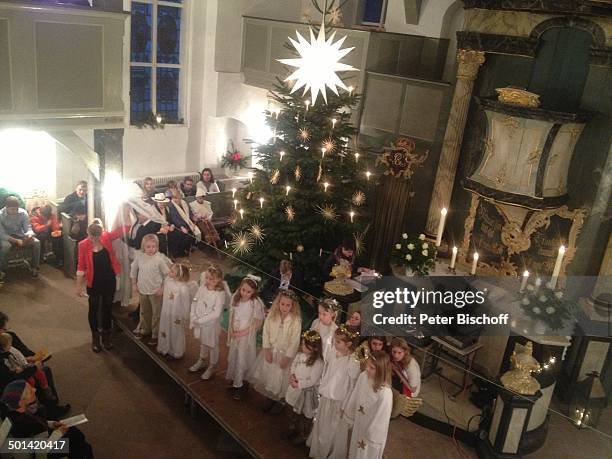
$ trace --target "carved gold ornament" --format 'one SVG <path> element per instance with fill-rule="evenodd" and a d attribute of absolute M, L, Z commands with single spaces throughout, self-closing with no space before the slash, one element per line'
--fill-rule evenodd
<path fill-rule="evenodd" d="M 515 222 L 507 222 L 502 226 L 501 241 L 508 249 L 508 255 L 511 255 L 525 251 L 529 249 L 531 245 L 530 238 L 523 233 L 519 224 Z"/>
<path fill-rule="evenodd" d="M 422 166 L 428 157 L 429 151 L 416 152 L 416 147 L 415 143 L 412 139 L 405 137 L 399 137 L 395 144 L 385 148 L 382 157 L 377 160 L 377 164 L 384 164 L 387 168 L 384 174 L 399 178 L 403 178 L 408 179 L 412 177 L 415 169 Z"/>
<path fill-rule="evenodd" d="M 510 357 L 510 361 L 513 368 L 500 377 L 503 386 L 519 394 L 526 395 L 534 395 L 540 389 L 540 385 L 537 380 L 531 376 L 531 372 L 539 370 L 540 365 L 536 359 L 532 356 L 533 346 L 530 340 L 525 346 L 515 345 L 515 349 Z"/>
<path fill-rule="evenodd" d="M 498 100 L 502 103 L 515 106 L 536 108 L 540 106 L 539 95 L 520 88 L 510 87 L 503 88 L 496 88 L 495 90 L 498 94 Z"/>

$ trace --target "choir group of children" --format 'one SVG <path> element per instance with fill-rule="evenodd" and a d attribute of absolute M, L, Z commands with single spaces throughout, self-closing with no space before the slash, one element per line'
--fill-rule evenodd
<path fill-rule="evenodd" d="M 360 344 L 359 328 L 353 325 L 353 317 L 346 323 L 336 324 L 338 306 L 334 300 L 322 300 L 318 306 L 318 315 L 309 329 L 303 332 L 299 299 L 293 291 L 280 289 L 267 313 L 259 295 L 259 278 L 250 275 L 244 278 L 234 293 L 230 294 L 220 269 L 215 266 L 208 267 L 201 275 L 199 284 L 190 280 L 189 268 L 179 262 L 174 264 L 158 251 L 157 237 L 147 235 L 132 265 L 131 276 L 139 294 L 140 306 L 140 322 L 136 331 L 139 337 L 149 337 L 149 344 L 157 346 L 158 352 L 171 358 L 181 358 L 185 351 L 185 331 L 188 326 L 200 342 L 200 358 L 188 369 L 193 372 L 204 371 L 200 377 L 206 381 L 214 376 L 219 357 L 222 314 L 227 305 L 229 316 L 227 335 L 228 357 L 226 377 L 230 382 L 228 389 L 235 400 L 241 400 L 250 384 L 268 400 L 263 411 L 278 415 L 288 404 L 293 412 L 288 437 L 296 444 L 307 444 L 312 458 L 382 458 L 394 402 L 394 393 L 406 396 L 417 396 L 420 389 L 420 369 L 405 340 L 394 337 L 389 344 L 385 337 L 371 336 Z M 262 328 L 262 348 L 257 355 L 257 334 Z"/>

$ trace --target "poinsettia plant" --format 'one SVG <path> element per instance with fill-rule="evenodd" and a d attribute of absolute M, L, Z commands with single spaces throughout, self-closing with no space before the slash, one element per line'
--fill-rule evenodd
<path fill-rule="evenodd" d="M 391 262 L 399 266 L 403 266 L 411 270 L 414 274 L 424 276 L 429 274 L 429 271 L 435 267 L 435 258 L 437 249 L 433 244 L 427 241 L 425 235 L 421 234 L 417 236 L 410 236 L 404 232 L 400 241 L 394 245 L 391 254 Z"/>
<path fill-rule="evenodd" d="M 542 321 L 553 330 L 557 330 L 563 328 L 565 321 L 573 319 L 575 310 L 573 303 L 565 299 L 562 291 L 553 289 L 546 285 L 534 285 L 528 284 L 521 301 L 521 306 L 523 310 L 528 317 Z"/>
<path fill-rule="evenodd" d="M 222 159 L 222 166 L 227 167 L 234 171 L 236 171 L 241 168 L 245 166 L 247 158 L 240 153 L 235 147 L 231 140 L 229 147 Z"/>

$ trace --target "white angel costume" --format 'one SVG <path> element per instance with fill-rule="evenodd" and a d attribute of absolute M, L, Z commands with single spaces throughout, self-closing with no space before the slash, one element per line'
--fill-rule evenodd
<path fill-rule="evenodd" d="M 315 416 L 318 405 L 318 389 L 323 371 L 323 360 L 319 358 L 310 366 L 306 365 L 310 356 L 301 352 L 299 352 L 292 363 L 290 371 L 290 375 L 294 375 L 298 382 L 298 388 L 288 387 L 285 397 L 286 402 L 292 407 L 294 412 L 302 415 L 310 420 Z"/>
<path fill-rule="evenodd" d="M 182 357 L 185 351 L 185 329 L 189 319 L 189 315 L 192 293 L 195 289 L 196 284 L 193 282 L 181 282 L 175 279 L 168 277 L 164 283 L 162 307 L 160 317 L 157 351 L 165 356 L 167 354 L 173 357 L 178 358 Z"/>
<path fill-rule="evenodd" d="M 318 318 L 313 321 L 311 325 L 310 330 L 315 330 L 321 335 L 323 356 L 325 357 L 327 351 L 330 347 L 334 349 L 334 336 L 335 332 L 338 327 L 336 323 L 332 321 L 331 325 L 326 325 L 322 324 Z"/>

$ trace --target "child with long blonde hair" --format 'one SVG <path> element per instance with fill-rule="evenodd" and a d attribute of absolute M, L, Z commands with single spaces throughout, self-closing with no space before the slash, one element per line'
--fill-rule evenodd
<path fill-rule="evenodd" d="M 263 325 L 262 346 L 251 378 L 255 388 L 268 399 L 263 411 L 279 414 L 284 406 L 284 398 L 289 384 L 290 366 L 299 349 L 301 329 L 301 318 L 299 301 L 297 295 L 291 290 L 279 290 Z"/>
<path fill-rule="evenodd" d="M 186 342 L 185 335 L 185 329 L 188 324 L 192 293 L 195 289 L 194 283 L 190 281 L 190 269 L 185 265 L 181 263 L 175 263 L 170 268 L 168 276 L 164 282 L 162 305 L 159 324 L 159 332 L 157 350 L 160 354 L 168 356 L 171 358 L 178 359 L 184 355 Z"/>
<path fill-rule="evenodd" d="M 221 330 L 220 319 L 226 303 L 226 295 L 223 278 L 223 272 L 217 266 L 211 265 L 202 274 L 199 288 L 193 300 L 191 311 L 190 328 L 194 330 L 194 337 L 200 340 L 200 353 L 197 362 L 189 368 L 189 372 L 196 372 L 206 368 L 200 379 L 207 380 L 213 377 L 215 369 L 219 359 L 219 335 Z"/>
<path fill-rule="evenodd" d="M 258 283 L 260 279 L 249 274 L 247 277 L 243 278 L 238 288 L 232 296 L 231 303 L 229 310 L 228 343 L 229 349 L 226 379 L 233 381 L 229 388 L 235 400 L 242 400 L 249 384 L 244 380 L 250 372 L 256 359 L 256 334 L 264 321 L 264 306 L 258 295 Z"/>
<path fill-rule="evenodd" d="M 374 351 L 367 357 L 365 370 L 360 374 L 354 389 L 343 409 L 343 421 L 349 424 L 352 428 L 348 458 L 353 459 L 382 459 L 387 437 L 393 402 L 393 397 L 391 389 L 391 365 L 389 355 L 383 351 Z"/>
<path fill-rule="evenodd" d="M 400 393 L 409 397 L 414 397 L 418 396 L 421 386 L 421 372 L 419 364 L 411 355 L 411 348 L 403 338 L 392 338 L 390 346 L 392 377 L 392 387 Z"/>
<path fill-rule="evenodd" d="M 143 237 L 140 251 L 136 252 L 134 261 L 132 262 L 130 275 L 133 285 L 133 292 L 138 292 L 140 307 L 140 322 L 138 328 L 137 337 L 142 338 L 150 336 L 149 345 L 157 345 L 159 330 L 159 322 L 161 311 L 164 279 L 168 275 L 171 263 L 169 259 L 159 251 L 159 241 L 156 235 L 148 234 Z"/>
<path fill-rule="evenodd" d="M 293 408 L 293 418 L 290 427 L 290 435 L 294 444 L 299 445 L 305 442 L 311 429 L 312 424 L 318 405 L 318 388 L 324 365 L 322 351 L 322 342 L 319 333 L 315 330 L 307 330 L 302 335 L 301 347 L 291 366 L 289 384 L 285 397 L 286 402 Z"/>
<path fill-rule="evenodd" d="M 322 377 L 319 387 L 320 398 L 318 411 L 307 444 L 310 448 L 310 457 L 318 459 L 337 458 L 345 458 L 347 453 L 348 435 L 348 425 L 341 422 L 342 408 L 352 391 L 360 371 L 360 365 L 353 355 L 359 338 L 359 331 L 342 323 L 334 332 L 334 345 L 328 348 L 324 356 L 325 363 Z"/>
<path fill-rule="evenodd" d="M 323 347 L 323 355 L 325 355 L 328 348 L 333 347 L 334 333 L 338 327 L 335 322 L 339 305 L 334 299 L 325 299 L 318 303 L 318 316 L 312 323 L 310 329 L 315 330 L 320 334 Z"/>

